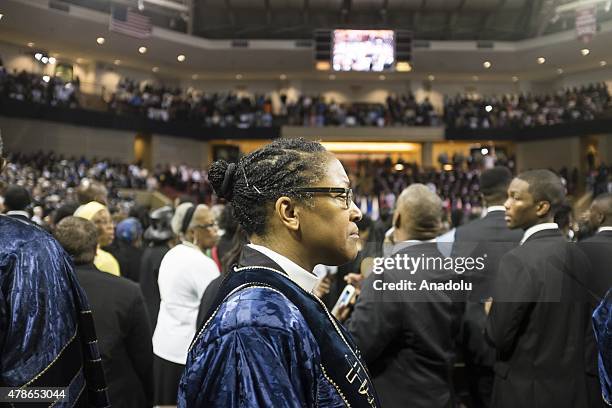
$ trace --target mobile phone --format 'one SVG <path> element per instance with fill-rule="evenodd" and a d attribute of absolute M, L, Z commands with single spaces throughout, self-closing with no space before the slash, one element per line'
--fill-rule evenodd
<path fill-rule="evenodd" d="M 345 286 L 338 300 L 334 306 L 332 310 L 332 314 L 336 314 L 342 306 L 343 307 L 349 305 L 351 301 L 355 295 L 356 291 L 355 287 L 349 284 Z"/>

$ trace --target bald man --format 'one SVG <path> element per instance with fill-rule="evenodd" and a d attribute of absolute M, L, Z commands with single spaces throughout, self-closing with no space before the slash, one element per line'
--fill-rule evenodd
<path fill-rule="evenodd" d="M 383 406 L 387 408 L 419 407 L 428 408 L 442 408 L 455 406 L 455 401 L 452 380 L 454 360 L 454 343 L 458 330 L 460 318 L 458 305 L 452 302 L 453 295 L 442 290 L 420 288 L 422 282 L 443 283 L 455 280 L 459 276 L 437 264 L 429 268 L 411 268 L 402 261 L 409 258 L 418 259 L 445 260 L 433 239 L 438 236 L 442 223 L 442 200 L 422 184 L 413 184 L 402 192 L 398 199 L 394 219 L 394 239 L 397 245 L 389 258 L 376 260 L 373 272 L 363 283 L 361 292 L 347 326 L 361 350 L 373 377 L 373 381 Z M 406 288 L 394 290 L 409 281 L 413 289 Z"/>
<path fill-rule="evenodd" d="M 612 193 L 606 193 L 595 197 L 587 213 L 587 223 L 590 230 L 595 231 L 593 236 L 578 243 L 580 247 L 587 256 L 591 264 L 591 274 L 589 278 L 589 288 L 600 300 L 612 286 Z M 594 338 L 589 338 L 587 342 L 587 371 L 590 390 L 589 395 L 595 396 L 593 406 L 605 407 L 601 394 L 602 394 L 598 375 L 597 354 Z M 596 307 L 598 302 L 592 297 L 591 312 Z"/>

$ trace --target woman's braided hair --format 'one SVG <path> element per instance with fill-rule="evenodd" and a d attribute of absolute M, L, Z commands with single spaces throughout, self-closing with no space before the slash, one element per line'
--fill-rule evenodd
<path fill-rule="evenodd" d="M 327 151 L 320 143 L 299 138 L 297 139 L 279 139 L 241 158 L 238 164 L 230 163 L 223 160 L 214 161 L 209 170 L 209 180 L 218 196 L 227 200 L 233 207 L 236 218 L 248 235 L 254 234 L 263 235 L 265 230 L 268 206 L 284 194 L 299 199 L 306 199 L 310 196 L 306 193 L 295 193 L 294 189 L 300 187 L 307 187 L 322 179 L 325 173 Z"/>

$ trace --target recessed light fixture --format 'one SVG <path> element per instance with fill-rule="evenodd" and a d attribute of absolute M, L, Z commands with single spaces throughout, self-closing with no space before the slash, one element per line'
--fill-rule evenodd
<path fill-rule="evenodd" d="M 487 69 L 491 68 L 492 64 L 490 61 L 485 61 L 483 62 L 483 66 L 486 70 Z"/>
<path fill-rule="evenodd" d="M 102 45 L 105 43 L 105 38 L 103 37 L 98 37 L 96 40 L 97 44 Z"/>
<path fill-rule="evenodd" d="M 492 105 L 486 105 L 485 107 L 485 111 L 488 113 L 492 111 L 493 109 Z M 482 153 L 485 154 L 487 153 Z"/>
<path fill-rule="evenodd" d="M 43 56 L 43 54 L 41 53 L 35 53 L 34 56 L 35 59 L 40 61 Z"/>
<path fill-rule="evenodd" d="M 479 81 L 479 77 L 478 76 L 474 76 L 472 77 L 473 81 Z"/>
<path fill-rule="evenodd" d="M 560 75 L 564 73 L 564 70 L 562 68 L 558 68 L 557 71 L 558 74 Z"/>
<path fill-rule="evenodd" d="M 157 73 L 159 70 L 159 68 L 155 66 L 152 68 L 152 72 Z"/>
<path fill-rule="evenodd" d="M 599 62 L 599 64 L 602 68 L 603 67 L 607 65 L 607 62 L 603 60 Z"/>
<path fill-rule="evenodd" d="M 56 64 L 57 61 L 55 57 L 49 57 L 48 60 L 49 64 Z"/>
<path fill-rule="evenodd" d="M 336 75 L 332 74 L 329 75 L 329 80 L 334 80 L 336 79 Z"/>
<path fill-rule="evenodd" d="M 540 64 L 540 65 L 545 63 L 546 61 L 547 60 L 543 57 L 538 57 L 537 59 L 537 63 Z"/>
<path fill-rule="evenodd" d="M 180 53 L 177 57 L 177 60 L 180 62 L 184 62 L 186 58 L 185 55 L 181 54 Z"/>
<path fill-rule="evenodd" d="M 435 76 L 430 74 L 429 76 L 428 74 L 428 80 L 431 82 L 435 80 Z"/>
<path fill-rule="evenodd" d="M 121 60 L 117 59 L 114 60 L 114 65 L 119 65 L 121 64 Z"/>
<path fill-rule="evenodd" d="M 0 20 L 3 18 L 4 14 L 0 13 Z"/>
<path fill-rule="evenodd" d="M 143 46 L 139 47 L 138 52 L 141 54 L 145 54 L 147 52 L 147 48 L 148 47 Z"/>
<path fill-rule="evenodd" d="M 45 74 L 42 78 L 44 82 L 48 83 L 50 80 L 50 76 L 46 75 Z"/>
<path fill-rule="evenodd" d="M 330 62 L 326 61 L 317 61 L 315 65 L 316 70 L 323 71 L 327 71 L 331 69 L 331 66 Z"/>
<path fill-rule="evenodd" d="M 47 56 L 43 56 L 40 60 L 43 64 L 47 64 L 49 62 L 49 58 Z"/>
<path fill-rule="evenodd" d="M 279 77 L 280 80 L 283 81 L 287 79 L 287 75 L 283 74 L 282 73 Z"/>
<path fill-rule="evenodd" d="M 241 74 L 236 74 L 235 77 L 236 80 L 241 80 L 243 77 L 243 75 Z"/>
<path fill-rule="evenodd" d="M 586 56 L 590 54 L 590 50 L 588 48 L 584 48 L 580 50 L 580 52 L 582 56 Z"/>
<path fill-rule="evenodd" d="M 386 78 L 386 76 L 384 75 L 379 75 L 379 80 L 385 80 Z"/>
<path fill-rule="evenodd" d="M 29 42 L 28 41 L 27 46 L 30 48 L 34 47 L 35 43 L 33 42 Z"/>
<path fill-rule="evenodd" d="M 412 71 L 412 67 L 410 63 L 408 62 L 398 62 L 396 65 L 396 71 L 401 72 L 408 72 Z"/>
<path fill-rule="evenodd" d="M 517 82 L 519 81 L 519 77 L 517 76 L 513 76 L 512 79 L 513 82 Z"/>
<path fill-rule="evenodd" d="M 198 74 L 194 74 L 191 76 L 192 80 L 197 80 L 199 78 Z"/>

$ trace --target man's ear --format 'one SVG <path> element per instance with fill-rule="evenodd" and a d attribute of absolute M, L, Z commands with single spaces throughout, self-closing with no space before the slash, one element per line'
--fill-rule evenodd
<path fill-rule="evenodd" d="M 551 207 L 550 202 L 546 201 L 541 201 L 537 203 L 536 215 L 539 217 L 543 217 L 547 215 L 551 209 Z"/>
<path fill-rule="evenodd" d="M 290 198 L 286 196 L 282 196 L 277 199 L 275 206 L 275 211 L 278 216 L 281 223 L 283 225 L 287 228 L 292 231 L 298 231 L 300 224 L 299 215 L 296 206 L 296 202 Z"/>
<path fill-rule="evenodd" d="M 400 213 L 396 211 L 394 215 L 393 226 L 396 229 L 400 229 L 401 227 L 401 215 Z"/>

